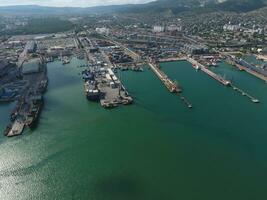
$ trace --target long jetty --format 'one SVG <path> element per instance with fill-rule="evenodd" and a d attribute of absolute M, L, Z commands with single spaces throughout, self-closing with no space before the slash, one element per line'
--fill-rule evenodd
<path fill-rule="evenodd" d="M 246 92 L 239 88 L 233 85 L 231 85 L 233 89 L 241 94 L 241 95 L 246 97 L 254 103 L 259 103 L 259 100 L 254 97 L 250 95 Z"/>
<path fill-rule="evenodd" d="M 164 72 L 160 70 L 156 64 L 148 63 L 148 64 L 153 71 L 157 76 L 163 83 L 166 87 L 171 93 L 177 93 L 182 92 L 182 89 L 175 83 L 170 79 L 167 76 Z"/>
<path fill-rule="evenodd" d="M 157 64 L 148 63 L 148 64 L 152 70 L 163 83 L 166 87 L 171 93 L 175 93 L 179 95 L 182 101 L 188 108 L 192 108 L 193 107 L 191 103 L 183 96 L 180 94 L 182 91 L 181 87 L 174 82 L 170 79 L 167 76 L 164 72 L 160 70 Z"/>
<path fill-rule="evenodd" d="M 166 62 L 181 61 L 185 61 L 188 59 L 185 57 L 174 57 L 172 58 L 165 58 L 159 59 L 159 62 Z"/>
<path fill-rule="evenodd" d="M 241 71 L 245 71 L 250 74 L 266 82 L 267 82 L 267 77 L 255 71 L 250 69 L 247 67 L 241 65 L 232 60 L 227 60 L 228 63 L 236 67 Z"/>
<path fill-rule="evenodd" d="M 195 60 L 191 58 L 187 58 L 187 59 L 192 65 L 195 69 L 199 69 L 207 74 L 213 78 L 218 81 L 222 84 L 226 86 L 232 87 L 232 88 L 243 96 L 247 97 L 248 98 L 254 103 L 259 103 L 259 100 L 246 92 L 236 86 L 233 85 L 230 81 L 226 80 L 220 76 L 211 71 L 206 67 Z M 245 68 L 241 66 L 236 66 L 241 69 Z"/>
<path fill-rule="evenodd" d="M 226 86 L 230 86 L 231 84 L 231 82 L 227 80 L 226 80 L 220 76 L 210 70 L 206 67 L 200 63 L 193 59 L 188 57 L 187 60 L 188 61 L 190 62 L 195 69 L 199 69 L 204 72 L 211 77 L 216 80 L 220 83 Z"/>

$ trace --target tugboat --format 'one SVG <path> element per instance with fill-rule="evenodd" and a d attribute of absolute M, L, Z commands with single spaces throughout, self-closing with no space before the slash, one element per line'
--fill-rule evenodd
<path fill-rule="evenodd" d="M 62 63 L 63 65 L 68 64 L 70 63 L 70 59 L 67 57 L 65 57 L 62 59 Z"/>
<path fill-rule="evenodd" d="M 212 64 L 210 64 L 214 67 L 217 67 L 218 66 L 216 62 L 212 62 Z"/>
<path fill-rule="evenodd" d="M 200 68 L 197 64 L 192 64 L 193 67 L 197 70 L 201 69 Z"/>
<path fill-rule="evenodd" d="M 47 60 L 46 61 L 47 63 L 52 62 L 54 61 L 53 57 L 49 57 L 45 59 Z"/>
<path fill-rule="evenodd" d="M 132 67 L 132 71 L 139 72 L 143 72 L 144 71 L 142 67 L 137 66 L 133 66 L 135 67 Z"/>
<path fill-rule="evenodd" d="M 257 99 L 252 99 L 252 102 L 255 103 L 259 103 L 259 100 Z"/>

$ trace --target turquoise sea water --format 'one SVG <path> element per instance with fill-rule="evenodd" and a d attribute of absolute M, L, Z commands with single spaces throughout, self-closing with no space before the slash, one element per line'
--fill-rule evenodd
<path fill-rule="evenodd" d="M 267 199 L 267 128 L 266 124 L 267 108 L 267 84 L 224 63 L 214 70 L 232 80 L 238 86 L 256 96 L 262 103 L 254 104 L 231 89 L 221 85 L 202 72 L 197 72 L 186 62 L 175 62 L 162 64 L 162 69 L 173 79 L 178 81 L 183 87 L 183 93 L 195 107 L 191 110 L 185 107 L 178 97 L 169 93 L 153 73 L 147 68 L 144 73 L 128 72 L 122 72 L 122 80 L 136 101 L 133 105 L 120 107 L 112 110 L 106 110 L 96 103 L 88 102 L 84 96 L 82 81 L 79 74 L 82 69 L 75 67 L 83 61 L 73 59 L 71 64 L 63 66 L 59 62 L 49 63 L 48 68 L 49 84 L 45 98 L 45 106 L 40 119 L 38 128 L 32 132 L 27 130 L 21 137 L 11 138 L 0 137 L 0 199 L 9 200 L 64 199 L 115 200 L 137 200 L 161 199 L 175 200 L 179 199 L 188 200 L 208 200 Z M 0 129 L 3 129 L 13 104 L 1 105 Z"/>

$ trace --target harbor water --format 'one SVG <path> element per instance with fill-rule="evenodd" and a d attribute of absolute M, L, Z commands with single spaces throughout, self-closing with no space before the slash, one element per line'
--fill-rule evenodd
<path fill-rule="evenodd" d="M 233 90 L 220 84 L 201 71 L 195 71 L 188 62 L 175 62 L 165 63 L 161 65 L 163 71 L 173 80 L 177 80 L 182 87 L 184 96 L 192 103 L 193 108 L 189 109 L 185 106 L 178 96 L 170 93 L 152 71 L 146 68 L 144 72 L 123 71 L 117 73 L 136 102 L 132 105 L 123 106 L 110 110 L 103 109 L 98 103 L 88 102 L 85 97 L 81 75 L 82 68 L 77 67 L 85 62 L 74 58 L 70 64 L 63 65 L 58 61 L 48 64 L 49 85 L 45 94 L 45 105 L 39 120 L 39 125 L 34 131 L 26 130 L 22 136 L 11 138 L 0 136 L 0 200 L 49 200 L 53 199 L 66 200 L 76 199 L 83 200 L 160 200 L 164 199 L 173 200 L 181 199 L 186 200 L 204 199 L 209 200 L 224 200 L 267 199 L 267 128 L 266 124 L 267 108 L 267 84 L 248 74 L 239 71 L 224 63 L 214 70 L 236 83 L 237 86 L 249 92 L 259 99 L 261 103 L 255 104 Z M 14 103 L 9 104 L 0 104 L 0 128 L 3 132 Z"/>

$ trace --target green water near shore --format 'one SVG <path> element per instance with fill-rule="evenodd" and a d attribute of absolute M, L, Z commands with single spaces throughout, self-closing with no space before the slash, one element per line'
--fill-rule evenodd
<path fill-rule="evenodd" d="M 105 110 L 96 103 L 88 102 L 84 95 L 82 81 L 79 74 L 82 69 L 75 66 L 82 64 L 79 60 L 73 59 L 70 65 L 62 66 L 59 62 L 49 63 L 48 68 L 49 84 L 45 99 L 45 106 L 41 116 L 38 128 L 34 132 L 26 131 L 21 137 L 9 138 L 0 137 L 0 197 L 5 200 L 16 199 L 20 200 L 37 199 L 85 199 L 96 200 L 117 199 L 132 200 L 163 199 L 174 200 L 181 199 L 185 200 L 200 199 L 206 200 L 245 199 L 265 199 L 267 195 L 267 128 L 266 124 L 267 108 L 267 84 L 247 74 L 238 71 L 225 64 L 215 69 L 233 79 L 241 87 L 253 93 L 262 103 L 254 104 L 232 90 L 219 84 L 202 72 L 197 72 L 186 62 L 176 62 L 162 64 L 162 69 L 173 79 L 177 80 L 183 86 L 183 93 L 194 106 L 193 110 L 188 109 L 177 96 L 170 94 L 153 73 L 147 68 L 144 73 L 128 72 L 123 72 L 123 81 L 135 100 L 133 105 L 120 107 L 112 110 Z M 1 105 L 1 129 L 5 122 L 12 105 Z"/>

